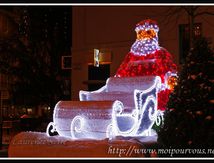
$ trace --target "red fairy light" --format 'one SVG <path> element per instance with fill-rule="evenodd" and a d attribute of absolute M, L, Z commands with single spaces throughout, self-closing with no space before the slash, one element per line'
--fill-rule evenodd
<path fill-rule="evenodd" d="M 135 26 L 138 26 L 143 25 L 147 23 L 148 24 L 153 24 L 157 25 L 157 22 L 154 20 L 150 19 L 146 19 L 140 22 Z"/>
<path fill-rule="evenodd" d="M 177 73 L 177 67 L 175 63 L 173 63 L 173 61 L 171 57 L 171 54 L 165 49 L 156 44 L 156 50 L 151 51 L 151 53 L 147 53 L 149 52 L 143 48 L 150 48 L 153 46 L 154 42 L 152 42 L 153 37 L 157 37 L 157 34 L 151 32 L 149 36 L 144 32 L 148 29 L 153 32 L 157 32 L 158 30 L 157 22 L 153 20 L 149 19 L 140 22 L 136 25 L 137 37 L 137 42 L 141 41 L 143 45 L 143 42 L 146 40 L 142 41 L 138 39 L 141 38 L 146 37 L 148 42 L 150 38 L 151 40 L 152 41 L 146 43 L 145 46 L 137 47 L 141 44 L 136 44 L 134 43 L 132 47 L 130 52 L 127 55 L 122 63 L 119 67 L 117 71 L 115 76 L 118 77 L 126 77 L 143 76 L 147 76 L 151 75 L 160 76 L 163 84 L 168 84 L 168 86 L 164 89 L 158 93 L 158 109 L 161 110 L 165 110 L 169 97 L 169 95 L 172 91 L 174 87 L 177 83 L 177 81 L 176 77 L 168 78 L 166 80 L 166 74 L 169 72 Z M 140 48 L 143 52 L 147 52 L 146 54 L 142 54 Z M 136 51 L 137 53 L 134 52 Z"/>

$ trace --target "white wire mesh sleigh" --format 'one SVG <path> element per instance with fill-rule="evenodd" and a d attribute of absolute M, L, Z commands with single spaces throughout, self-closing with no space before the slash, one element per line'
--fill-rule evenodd
<path fill-rule="evenodd" d="M 99 139 L 112 138 L 118 136 L 147 136 L 151 135 L 151 129 L 157 119 L 158 112 L 157 107 L 157 97 L 161 87 L 161 80 L 159 76 L 145 76 L 141 77 L 126 77 L 122 78 L 116 77 L 111 77 L 106 81 L 106 85 L 98 90 L 89 92 L 90 91 L 80 91 L 79 94 L 80 101 L 59 101 L 54 108 L 53 121 L 47 126 L 47 135 L 51 136 L 56 133 L 62 136 L 70 137 L 73 139 Z"/>

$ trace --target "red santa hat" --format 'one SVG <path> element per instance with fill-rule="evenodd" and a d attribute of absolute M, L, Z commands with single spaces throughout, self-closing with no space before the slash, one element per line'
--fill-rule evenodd
<path fill-rule="evenodd" d="M 141 20 L 138 24 L 137 22 L 135 30 L 137 32 L 141 30 L 147 30 L 152 29 L 156 31 L 157 33 L 159 30 L 159 28 L 157 22 L 151 19 L 146 19 L 142 21 Z"/>

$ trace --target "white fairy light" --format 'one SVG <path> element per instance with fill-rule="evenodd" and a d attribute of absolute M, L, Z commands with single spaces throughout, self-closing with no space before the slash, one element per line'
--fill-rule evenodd
<path fill-rule="evenodd" d="M 142 90 L 135 90 L 134 97 L 135 106 L 135 110 L 133 110 L 131 114 L 123 111 L 124 107 L 123 106 L 116 108 L 118 110 L 113 110 L 112 115 L 112 127 L 114 135 L 116 136 L 120 135 L 125 136 L 145 136 L 146 133 L 151 130 L 152 127 L 156 120 L 157 114 L 157 94 L 160 88 L 161 82 L 161 81 L 160 77 L 156 77 L 154 83 L 149 89 L 141 91 Z M 131 128 L 124 131 L 122 130 L 127 126 L 131 126 Z"/>
<path fill-rule="evenodd" d="M 153 124 L 155 123 L 157 115 L 157 94 L 160 89 L 161 80 L 158 76 L 151 78 L 135 78 L 134 81 L 136 83 L 143 79 L 149 85 L 148 89 L 142 90 L 134 90 L 133 97 L 134 103 L 135 109 L 131 112 L 126 112 L 123 103 L 116 98 L 113 103 L 107 103 L 105 106 L 101 105 L 106 109 L 90 109 L 90 107 L 97 108 L 101 106 L 97 106 L 96 101 L 90 101 L 94 104 L 89 106 L 80 103 L 91 99 L 87 97 L 91 94 L 98 94 L 104 92 L 108 92 L 110 88 L 106 85 L 98 90 L 90 92 L 84 91 L 80 91 L 80 99 L 84 100 L 77 103 L 71 103 L 69 107 L 67 103 L 59 102 L 57 103 L 54 109 L 53 120 L 47 127 L 47 135 L 50 135 L 50 133 L 57 132 L 62 136 L 70 137 L 72 139 L 95 139 L 99 140 L 107 138 L 112 138 L 119 135 L 126 136 L 147 136 L 150 131 Z M 115 78 L 114 76 L 113 81 L 107 80 L 106 84 L 107 84 L 117 81 L 117 82 L 121 81 L 121 78 Z M 69 130 L 69 125 L 71 130 L 65 131 L 67 127 Z M 131 79 L 127 79 L 127 81 L 123 81 L 126 83 Z M 123 88 L 121 91 L 124 92 Z M 114 87 L 110 89 L 117 88 Z M 151 86 L 151 82 L 153 83 Z"/>
<path fill-rule="evenodd" d="M 155 31 L 156 33 L 155 37 L 149 39 L 147 38 L 141 39 L 137 39 L 133 44 L 130 50 L 134 55 L 138 55 L 143 56 L 150 54 L 153 54 L 155 51 L 160 49 L 159 47 L 158 40 L 158 36 L 157 34 L 159 30 L 158 26 L 155 23 L 154 25 L 152 24 L 150 25 L 147 21 L 146 23 L 142 25 L 138 25 L 135 29 L 135 30 L 138 34 L 139 31 L 147 31 L 151 29 Z"/>

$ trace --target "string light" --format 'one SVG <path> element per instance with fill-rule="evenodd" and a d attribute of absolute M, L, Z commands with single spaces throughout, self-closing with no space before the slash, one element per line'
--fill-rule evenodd
<path fill-rule="evenodd" d="M 155 24 L 153 24 L 157 22 L 150 20 L 143 21 L 137 24 L 135 30 L 137 34 L 137 38 L 133 45 L 132 46 L 130 51 L 134 54 L 132 55 L 137 55 L 144 56 L 155 53 L 156 51 L 160 49 L 158 42 L 158 36 L 157 34 L 159 30 L 158 26 Z"/>
<path fill-rule="evenodd" d="M 29 33 L 29 17 L 28 12 L 26 7 L 23 11 L 22 16 L 22 21 L 23 22 L 19 23 L 19 30 L 20 34 L 24 36 L 24 37 L 28 37 Z"/>
<path fill-rule="evenodd" d="M 43 32 L 44 30 L 44 36 L 46 40 L 48 37 L 48 28 L 47 30 L 48 22 L 47 18 L 48 16 L 46 12 L 44 15 L 44 27 Z"/>
<path fill-rule="evenodd" d="M 151 136 L 151 129 L 156 120 L 157 116 L 157 94 L 161 86 L 161 80 L 158 76 L 154 78 L 153 85 L 149 88 L 145 90 L 137 90 L 137 88 L 134 92 L 134 99 L 135 107 L 132 112 L 131 114 L 124 111 L 124 107 L 120 107 L 114 108 L 118 110 L 113 110 L 112 115 L 112 135 L 116 136 L 120 135 L 125 136 Z M 124 128 L 127 128 L 127 126 L 132 126 L 128 129 L 124 130 Z"/>
<path fill-rule="evenodd" d="M 148 89 L 142 90 L 135 89 L 133 95 L 133 99 L 135 107 L 133 108 L 132 112 L 126 112 L 126 107 L 122 102 L 117 100 L 117 98 L 113 101 L 97 101 L 89 100 L 88 96 L 95 93 L 108 92 L 107 86 L 103 87 L 96 91 L 90 92 L 84 91 L 80 91 L 81 101 L 70 102 L 70 103 L 61 101 L 57 103 L 54 109 L 53 120 L 55 122 L 50 122 L 47 128 L 46 132 L 48 136 L 52 133 L 57 131 L 61 136 L 68 136 L 74 139 L 97 139 L 112 138 L 118 136 L 131 136 L 135 137 L 142 136 L 149 136 L 151 133 L 151 129 L 156 120 L 157 116 L 157 94 L 161 87 L 161 81 L 160 77 L 156 76 L 157 77 L 145 78 L 135 78 L 133 82 L 135 83 L 139 80 L 148 80 L 146 84 L 151 85 Z M 65 130 L 70 126 L 70 131 Z M 118 80 L 122 81 L 122 78 L 118 78 Z M 101 125 L 102 123 L 102 128 L 97 128 Z"/>

